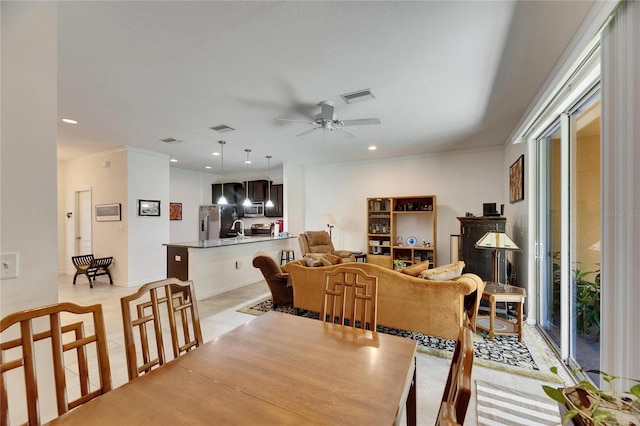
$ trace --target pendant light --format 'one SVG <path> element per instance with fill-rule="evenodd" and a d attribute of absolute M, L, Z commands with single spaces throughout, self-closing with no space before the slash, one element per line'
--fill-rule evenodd
<path fill-rule="evenodd" d="M 251 162 L 249 158 L 249 155 L 251 151 L 251 149 L 245 149 L 246 154 L 246 158 L 245 162 L 247 171 L 247 179 L 245 187 L 245 195 L 246 197 L 243 203 L 243 206 L 248 207 L 252 205 L 251 201 L 248 194 L 248 188 L 249 184 L 248 177 L 248 173 L 249 165 Z"/>
<path fill-rule="evenodd" d="M 221 194 L 217 202 L 217 204 L 223 205 L 227 205 L 228 203 L 226 198 L 224 195 L 224 145 L 226 142 L 221 140 L 219 142 L 221 150 L 221 178 L 222 182 L 221 187 Z"/>
<path fill-rule="evenodd" d="M 270 208 L 272 208 L 274 205 L 271 199 L 271 194 L 270 190 L 271 188 L 270 169 L 270 160 L 273 156 L 267 155 L 266 157 L 268 161 L 268 199 L 265 205 L 265 207 Z"/>

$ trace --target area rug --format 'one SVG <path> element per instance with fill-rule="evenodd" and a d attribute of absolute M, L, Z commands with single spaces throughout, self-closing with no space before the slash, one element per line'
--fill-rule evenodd
<path fill-rule="evenodd" d="M 519 342 L 516 336 L 495 336 L 494 341 L 490 340 L 487 332 L 479 331 L 474 334 L 474 364 L 483 366 L 551 382 L 559 382 L 558 377 L 550 372 L 551 363 L 544 351 L 536 341 L 525 331 L 524 342 Z M 451 358 L 455 347 L 455 340 L 443 339 L 419 333 L 382 326 L 378 325 L 377 331 L 388 334 L 395 335 L 416 340 L 418 344 L 418 351 L 428 354 L 447 358 Z M 272 310 L 289 314 L 296 315 L 295 308 L 290 305 L 279 305 L 274 309 L 271 297 L 267 296 L 263 298 L 238 309 L 238 312 L 254 315 L 259 315 Z M 297 315 L 315 319 L 319 319 L 319 313 L 300 309 Z"/>
<path fill-rule="evenodd" d="M 557 403 L 548 397 L 535 395 L 485 382 L 476 380 L 477 424 L 481 426 L 508 425 L 525 425 L 529 426 L 540 425 L 558 425 L 562 423 Z"/>

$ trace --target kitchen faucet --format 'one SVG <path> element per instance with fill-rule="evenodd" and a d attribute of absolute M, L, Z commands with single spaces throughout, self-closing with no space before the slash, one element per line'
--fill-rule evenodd
<path fill-rule="evenodd" d="M 231 229 L 235 229 L 235 225 L 238 223 L 240 223 L 241 227 L 240 231 L 238 232 L 238 236 L 240 236 L 244 237 L 245 235 L 244 229 L 244 225 L 243 221 L 239 220 L 235 220 L 232 224 Z"/>

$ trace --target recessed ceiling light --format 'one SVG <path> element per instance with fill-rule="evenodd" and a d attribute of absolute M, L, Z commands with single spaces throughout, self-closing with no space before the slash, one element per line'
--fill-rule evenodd
<path fill-rule="evenodd" d="M 218 152 L 213 152 L 212 155 L 215 156 L 220 156 L 220 153 Z"/>
<path fill-rule="evenodd" d="M 373 146 L 369 146 L 368 149 L 368 150 L 373 151 L 377 149 L 377 147 L 372 145 Z"/>
<path fill-rule="evenodd" d="M 210 169 L 213 167 L 211 166 L 205 166 L 206 169 Z"/>
<path fill-rule="evenodd" d="M 220 124 L 222 125 L 219 125 L 211 127 L 209 128 L 211 129 L 218 132 L 223 133 L 234 131 L 235 129 L 225 124 Z"/>
<path fill-rule="evenodd" d="M 340 95 L 341 98 L 348 104 L 374 99 L 375 97 L 374 93 L 369 89 L 366 89 L 353 92 Z"/>
<path fill-rule="evenodd" d="M 65 122 L 63 123 L 72 124 L 77 124 L 79 123 L 75 120 L 67 118 L 63 118 L 61 121 Z"/>
<path fill-rule="evenodd" d="M 175 162 L 173 163 L 178 162 L 178 160 L 174 158 L 172 158 L 171 157 L 170 162 Z"/>

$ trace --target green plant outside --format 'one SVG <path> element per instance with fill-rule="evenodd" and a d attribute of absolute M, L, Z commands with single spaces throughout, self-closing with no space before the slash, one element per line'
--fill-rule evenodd
<path fill-rule="evenodd" d="M 581 271 L 579 268 L 573 269 L 573 287 L 575 291 L 576 309 L 576 331 L 579 336 L 593 332 L 595 340 L 599 340 L 600 334 L 600 301 L 601 297 L 600 276 L 600 270 L 590 271 Z M 552 308 L 554 313 L 559 313 L 560 309 L 560 289 L 561 269 L 559 253 L 555 252 L 553 255 L 553 303 Z M 579 265 L 578 261 L 575 265 Z M 592 280 L 589 279 L 593 276 Z"/>

